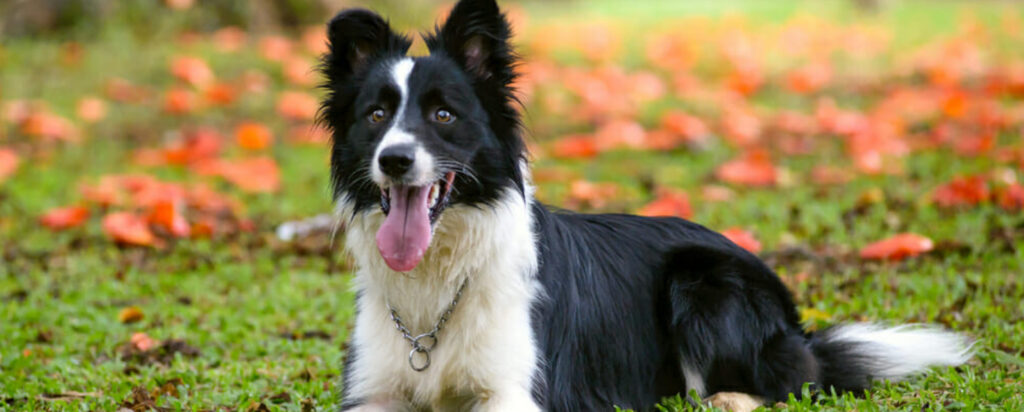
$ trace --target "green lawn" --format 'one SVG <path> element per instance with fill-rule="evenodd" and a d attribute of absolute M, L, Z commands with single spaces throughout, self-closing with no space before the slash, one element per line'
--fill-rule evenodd
<path fill-rule="evenodd" d="M 332 410 L 338 403 L 342 362 L 353 312 L 349 262 L 339 247 L 344 240 L 319 236 L 293 244 L 279 241 L 272 235 L 277 224 L 330 211 L 326 146 L 283 143 L 288 124 L 274 112 L 276 90 L 287 90 L 280 68 L 249 50 L 233 55 L 219 54 L 207 43 L 184 46 L 171 41 L 182 22 L 168 16 L 155 19 L 151 35 L 118 25 L 83 43 L 84 56 L 77 66 L 58 65 L 61 41 L 13 39 L 0 43 L 0 105 L 15 98 L 45 101 L 54 112 L 73 119 L 75 103 L 82 95 L 100 95 L 109 76 L 153 86 L 157 94 L 174 81 L 165 73 L 170 56 L 185 54 L 204 56 L 220 78 L 234 79 L 253 67 L 269 74 L 270 91 L 262 98 L 243 98 L 231 108 L 214 108 L 184 117 L 162 115 L 158 104 L 112 105 L 106 120 L 83 128 L 83 143 L 42 142 L 18 135 L 16 126 L 0 122 L 0 146 L 14 147 L 22 157 L 22 167 L 0 187 L 0 410 L 110 410 L 155 407 L 177 410 Z M 618 184 L 620 195 L 600 210 L 632 212 L 652 198 L 651 182 L 685 190 L 693 201 L 695 221 L 719 231 L 736 226 L 751 230 L 764 245 L 763 255 L 789 284 L 811 328 L 849 321 L 940 323 L 976 338 L 977 356 L 966 365 L 902 383 L 880 383 L 864 396 L 814 396 L 774 406 L 790 410 L 1024 410 L 1024 213 L 1007 211 L 989 202 L 973 207 L 942 209 L 929 200 L 935 188 L 956 176 L 1006 172 L 1024 178 L 1020 166 L 984 156 L 964 157 L 947 148 L 917 151 L 906 158 L 901 176 L 860 176 L 845 185 L 812 185 L 807 176 L 816 164 L 843 164 L 840 143 L 824 142 L 813 156 L 777 156 L 776 163 L 794 177 L 773 188 L 732 187 L 736 195 L 728 202 L 701 201 L 701 188 L 714 181 L 714 169 L 737 152 L 718 139 L 701 148 L 664 151 L 611 150 L 591 160 L 538 159 L 534 168 L 544 175 L 537 194 L 544 201 L 564 205 L 569 188 L 565 176 Z M 176 181 L 196 178 L 182 167 L 141 167 L 130 162 L 134 148 L 159 146 L 180 126 L 202 124 L 222 129 L 227 136 L 238 119 L 256 119 L 274 128 L 279 140 L 269 151 L 281 167 L 282 188 L 275 194 L 247 194 L 220 182 L 216 187 L 240 200 L 255 229 L 208 239 L 182 240 L 163 248 L 116 246 L 102 233 L 100 209 L 80 228 L 57 232 L 42 228 L 36 218 L 48 209 L 80 202 L 79 185 L 109 173 L 141 172 Z M 549 10 L 536 3 L 525 6 L 535 24 L 553 21 L 579 6 L 592 15 L 654 20 L 678 15 L 744 13 L 767 27 L 813 9 L 838 22 L 862 21 L 891 30 L 895 49 L 949 35 L 965 2 L 898 2 L 879 16 L 858 16 L 847 5 L 805 6 L 813 2 L 784 2 L 778 7 L 755 1 L 687 7 L 660 3 L 626 8 L 621 1 L 563 3 Z M 936 250 L 920 257 L 886 264 L 858 259 L 857 249 L 901 231 L 923 234 L 936 241 Z M 585 125 L 562 123 L 529 103 L 528 129 L 541 132 L 585 130 Z M 978 6 L 971 14 L 984 23 L 1024 17 L 1020 9 L 993 2 Z M 760 108 L 784 105 L 806 109 L 814 105 L 769 87 L 754 98 Z M 165 346 L 144 354 L 131 351 L 129 338 L 141 331 Z M 663 107 L 693 104 L 665 99 L 637 114 L 646 126 Z M 134 305 L 144 316 L 135 323 L 121 323 L 118 313 Z M 1000 145 L 1020 147 L 1020 129 L 1000 133 Z M 662 410 L 687 410 L 691 407 L 679 398 L 666 400 Z M 991 48 L 1006 50 L 1013 40 L 992 36 Z M 628 51 L 622 58 L 635 67 L 642 52 Z M 539 145 L 556 136 L 531 136 Z M 1020 98 L 1002 103 L 1020 108 Z"/>

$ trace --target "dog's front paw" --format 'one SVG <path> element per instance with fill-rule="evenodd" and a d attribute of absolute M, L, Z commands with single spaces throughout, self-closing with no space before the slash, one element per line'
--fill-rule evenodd
<path fill-rule="evenodd" d="M 764 404 L 764 400 L 760 397 L 738 392 L 719 392 L 705 399 L 704 402 L 709 404 L 713 407 L 733 412 L 749 412 L 754 410 Z"/>

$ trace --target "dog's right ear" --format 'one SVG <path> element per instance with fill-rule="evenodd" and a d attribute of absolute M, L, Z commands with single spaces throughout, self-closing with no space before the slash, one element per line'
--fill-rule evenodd
<path fill-rule="evenodd" d="M 409 38 L 393 32 L 386 21 L 376 13 L 363 9 L 351 9 L 340 12 L 327 24 L 328 50 L 324 60 L 324 73 L 329 84 L 336 84 L 347 80 L 352 76 L 361 72 L 372 61 L 390 55 L 404 55 L 412 44 Z"/>

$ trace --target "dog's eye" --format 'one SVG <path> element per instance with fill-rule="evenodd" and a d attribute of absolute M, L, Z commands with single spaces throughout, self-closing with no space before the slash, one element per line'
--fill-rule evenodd
<path fill-rule="evenodd" d="M 373 123 L 378 123 L 384 120 L 386 116 L 386 112 L 382 109 L 375 109 L 369 116 L 369 120 Z"/>
<path fill-rule="evenodd" d="M 440 123 L 448 124 L 455 120 L 455 115 L 444 109 L 440 109 L 435 112 L 434 116 L 434 120 Z"/>

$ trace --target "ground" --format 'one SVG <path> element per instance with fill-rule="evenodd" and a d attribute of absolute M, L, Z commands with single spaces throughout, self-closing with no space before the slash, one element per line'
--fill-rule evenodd
<path fill-rule="evenodd" d="M 524 100 L 539 197 L 546 202 L 585 211 L 644 211 L 651 200 L 664 200 L 660 207 L 719 231 L 737 227 L 760 243 L 759 252 L 791 288 L 809 329 L 850 321 L 939 323 L 974 337 L 977 354 L 966 366 L 944 369 L 901 383 L 880 382 L 866 394 L 821 394 L 768 407 L 791 410 L 1024 410 L 1024 214 L 1012 194 L 1023 171 L 1021 95 L 1008 73 L 1020 60 L 1022 10 L 1002 3 L 892 2 L 875 15 L 862 15 L 845 3 L 753 2 L 636 5 L 606 0 L 550 6 L 529 2 L 510 13 L 521 24 L 529 73 L 525 85 L 534 89 Z M 13 172 L 0 174 L 0 410 L 99 410 L 165 408 L 172 410 L 330 410 L 337 405 L 345 343 L 352 320 L 351 269 L 337 239 L 321 232 L 287 243 L 273 234 L 279 223 L 330 212 L 326 142 L 288 137 L 290 129 L 308 127 L 309 111 L 288 112 L 274 106 L 282 90 L 318 95 L 312 84 L 291 77 L 254 36 L 241 51 L 226 53 L 205 33 L 192 42 L 179 35 L 186 19 L 166 16 L 153 20 L 150 34 L 128 25 L 113 26 L 73 47 L 63 39 L 12 39 L 0 44 L 0 144 L 21 159 Z M 168 182 L 203 182 L 239 203 L 222 211 L 209 235 L 200 235 L 205 214 L 192 204 L 179 213 L 190 222 L 192 236 L 174 236 L 149 217 L 155 240 L 133 242 L 104 227 L 105 214 L 127 210 L 147 217 L 152 205 L 135 198 L 104 203 L 87 193 L 104 175 L 139 173 Z M 218 131 L 218 159 L 272 158 L 280 183 L 263 188 L 241 188 L 226 171 L 203 172 L 197 161 L 143 161 L 138 149 L 169 150 L 199 124 Z M 791 43 L 730 53 L 762 38 L 784 38 L 788 29 L 825 33 L 836 26 L 882 43 L 881 51 L 862 60 L 836 56 L 835 45 L 819 44 L 797 52 Z M 219 105 L 212 99 L 173 111 L 164 98 L 175 87 L 206 97 L 210 81 L 168 74 L 170 62 L 181 55 L 198 56 L 238 91 L 235 101 Z M 698 85 L 680 86 L 682 67 L 651 68 L 648 34 L 671 32 L 668 22 L 688 22 L 677 35 L 691 43 L 699 59 L 675 52 Z M 876 260 L 861 254 L 867 245 L 900 233 L 915 233 L 931 240 L 931 250 L 906 258 Z M 23 101 L 44 102 L 26 110 L 70 119 L 74 132 L 31 130 L 16 106 Z M 923 114 L 878 106 L 901 89 L 936 98 L 942 103 Z M 49 230 L 39 219 L 54 207 L 82 205 L 91 216 L 68 230 Z M 825 84 L 789 75 L 821 47 L 831 56 Z M 878 135 L 894 111 L 901 131 L 876 141 L 842 129 L 842 116 Z M 255 143 L 233 131 L 243 119 L 267 125 L 275 137 L 271 145 Z M 682 131 L 664 125 L 663 116 L 674 109 L 695 115 L 703 125 Z M 75 109 L 83 96 L 101 96 L 108 112 L 95 122 Z M 114 76 L 142 86 L 148 97 L 119 99 L 109 83 Z M 569 15 L 587 35 L 568 41 L 558 27 Z M 664 400 L 661 411 L 689 410 L 683 396 Z M 729 120 L 749 114 L 759 126 L 751 134 Z M 609 93 L 589 102 L 581 91 L 604 87 Z M 253 72 L 265 76 L 262 93 L 247 79 Z M 721 165 L 738 158 L 739 172 L 723 172 Z M 729 47 L 735 28 L 749 36 Z M 985 120 L 984 107 L 994 107 L 998 121 Z M 315 51 L 291 51 L 311 63 Z M 825 97 L 833 98 L 841 113 L 829 112 Z M 803 114 L 786 126 L 782 112 Z M 996 79 L 1011 91 L 985 88 Z M 975 132 L 995 136 L 974 145 Z M 754 59 L 754 74 L 744 70 L 744 59 Z M 869 160 L 874 154 L 885 159 L 879 168 Z M 651 136 L 669 136 L 667 145 Z"/>

